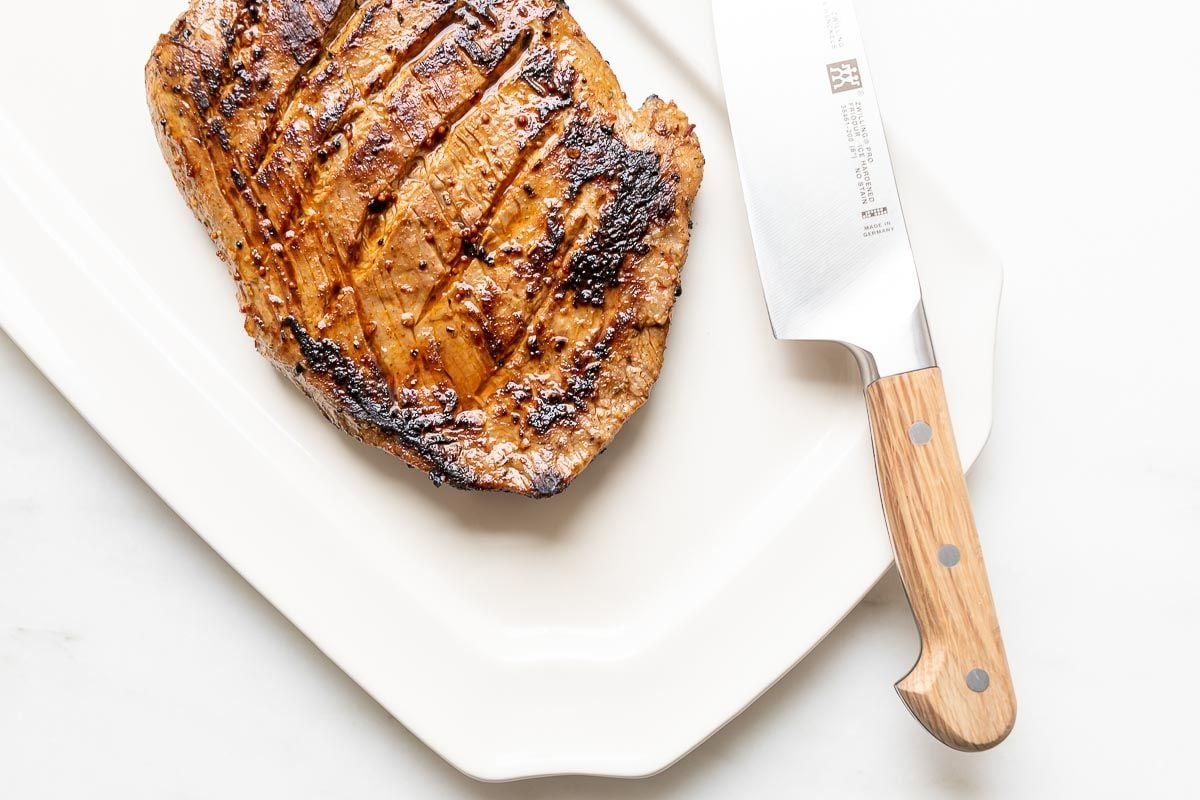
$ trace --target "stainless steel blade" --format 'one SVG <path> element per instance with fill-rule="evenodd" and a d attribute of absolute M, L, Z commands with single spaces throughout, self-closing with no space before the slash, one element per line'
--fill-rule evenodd
<path fill-rule="evenodd" d="M 753 237 L 773 328 L 778 338 L 839 341 L 856 349 L 867 375 L 878 377 L 934 366 L 918 280 L 871 77 L 853 7 L 849 0 L 713 0 L 715 25 L 725 89 Z"/>

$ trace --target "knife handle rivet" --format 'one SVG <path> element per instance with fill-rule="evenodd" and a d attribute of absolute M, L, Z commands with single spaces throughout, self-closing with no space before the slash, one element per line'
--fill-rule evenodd
<path fill-rule="evenodd" d="M 966 676 L 966 683 L 969 689 L 976 693 L 983 693 L 990 687 L 990 676 L 988 672 L 983 669 L 977 668 L 970 671 Z"/>
<path fill-rule="evenodd" d="M 922 446 L 929 444 L 932 440 L 934 431 L 931 426 L 925 421 L 916 421 L 909 429 L 909 438 L 915 445 Z"/>
<path fill-rule="evenodd" d="M 961 553 L 958 547 L 952 544 L 942 545 L 938 552 L 938 559 L 941 564 L 948 568 L 952 568 L 958 565 L 961 560 Z"/>

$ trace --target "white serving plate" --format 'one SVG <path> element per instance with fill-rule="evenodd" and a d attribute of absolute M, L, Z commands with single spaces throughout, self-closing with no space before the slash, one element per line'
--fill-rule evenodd
<path fill-rule="evenodd" d="M 178 195 L 159 155 L 143 100 L 142 65 L 155 37 L 181 9 L 184 0 L 135 0 L 115 15 L 108 4 L 67 0 L 52 49 L 35 37 L 11 37 L 0 58 L 0 190 L 0 324 L 95 428 L 200 535 L 369 693 L 436 751 L 472 777 L 495 780 L 564 773 L 641 777 L 669 766 L 736 714 L 801 658 L 853 607 L 891 562 L 874 481 L 861 388 L 851 358 L 835 345 L 777 343 L 772 340 L 753 261 L 716 67 L 708 4 L 689 1 L 574 0 L 573 9 L 635 98 L 655 92 L 678 100 L 696 124 L 709 162 L 666 367 L 651 402 L 565 495 L 546 502 L 435 489 L 424 477 L 339 433 L 255 354 L 243 332 L 226 272 Z M 1000 265 L 903 151 L 893 147 L 965 463 L 975 460 L 990 427 L 994 330 L 1001 280 Z M 35 30 L 44 12 L 28 2 L 8 9 L 11 30 Z"/>

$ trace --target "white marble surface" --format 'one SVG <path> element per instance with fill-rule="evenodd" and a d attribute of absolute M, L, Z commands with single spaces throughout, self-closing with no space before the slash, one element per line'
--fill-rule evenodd
<path fill-rule="evenodd" d="M 1007 258 L 1008 282 L 1001 324 L 995 435 L 970 479 L 1021 702 L 1019 726 L 1007 744 L 991 753 L 971 757 L 943 750 L 914 727 L 889 687 L 913 661 L 917 641 L 896 579 L 888 578 L 816 652 L 742 716 L 674 768 L 650 781 L 555 779 L 500 786 L 477 785 L 441 762 L 356 688 L 182 524 L 97 437 L 3 336 L 0 344 L 0 798 L 415 797 L 856 797 L 939 798 L 1186 797 L 1200 794 L 1193 763 L 1200 684 L 1195 679 L 1200 546 L 1200 435 L 1195 424 L 1200 260 L 1196 250 L 1199 118 L 1193 85 L 1200 61 L 1191 39 L 1199 19 L 1193 4 L 1154 0 L 1123 10 L 1072 0 L 983 3 L 862 1 L 873 8 L 868 38 L 890 125 L 923 154 Z"/>

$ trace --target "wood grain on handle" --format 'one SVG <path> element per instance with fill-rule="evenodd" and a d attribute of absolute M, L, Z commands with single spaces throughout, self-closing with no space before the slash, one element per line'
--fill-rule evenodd
<path fill-rule="evenodd" d="M 881 494 L 899 570 L 921 634 L 922 652 L 914 670 L 895 686 L 911 712 L 937 739 L 958 750 L 975 751 L 988 749 L 1003 741 L 1014 725 L 1016 708 L 1011 679 L 949 415 L 940 370 L 935 368 L 878 380 L 867 389 Z"/>

